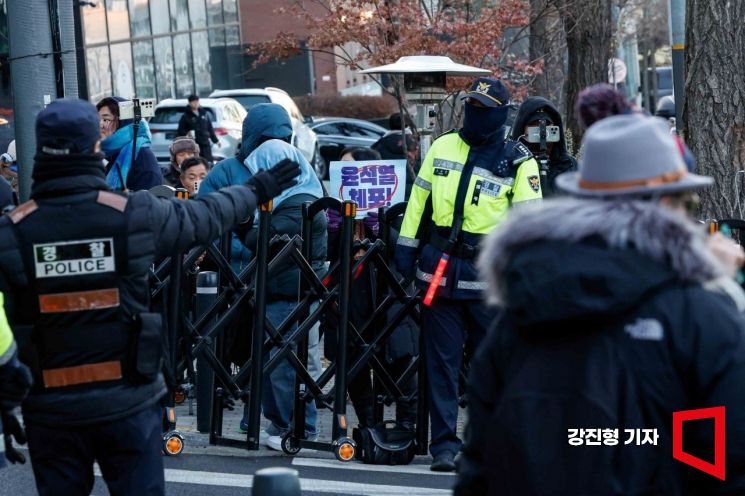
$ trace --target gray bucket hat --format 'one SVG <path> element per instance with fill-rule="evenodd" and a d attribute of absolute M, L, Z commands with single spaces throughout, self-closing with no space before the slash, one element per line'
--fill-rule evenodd
<path fill-rule="evenodd" d="M 589 197 L 613 197 L 629 195 L 670 194 L 700 189 L 713 183 L 713 178 L 694 174 L 688 172 L 677 143 L 669 133 L 669 129 L 664 119 L 635 115 L 616 115 L 604 119 L 589 127 L 583 139 L 579 171 L 559 175 L 556 179 L 557 186 L 571 195 Z"/>

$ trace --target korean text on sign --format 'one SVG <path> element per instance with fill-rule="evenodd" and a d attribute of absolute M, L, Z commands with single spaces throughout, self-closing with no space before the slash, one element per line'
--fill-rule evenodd
<path fill-rule="evenodd" d="M 388 161 L 331 162 L 330 187 L 333 194 L 341 200 L 351 200 L 358 204 L 358 218 L 364 218 L 369 211 L 374 211 L 381 207 L 389 206 L 404 201 L 405 192 L 406 164 L 404 160 Z"/>

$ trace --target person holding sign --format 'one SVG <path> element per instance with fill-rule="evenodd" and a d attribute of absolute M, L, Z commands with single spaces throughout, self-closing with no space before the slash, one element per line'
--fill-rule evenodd
<path fill-rule="evenodd" d="M 405 276 L 416 277 L 416 285 L 427 293 L 423 313 L 432 437 L 429 449 L 434 459 L 430 468 L 434 471 L 455 471 L 454 457 L 463 444 L 456 434 L 458 410 L 458 376 L 467 339 L 470 348 L 474 350 L 496 313 L 482 302 L 486 283 L 480 280 L 474 263 L 478 254 L 481 240 L 504 219 L 511 205 L 542 199 L 538 165 L 526 145 L 505 139 L 505 124 L 509 110 L 509 92 L 499 79 L 478 78 L 466 93 L 464 125 L 460 130 L 449 132 L 435 140 L 423 162 L 413 187 L 396 247 L 395 261 L 398 269 Z M 423 222 L 430 222 L 424 215 L 426 203 L 432 204 L 430 237 L 420 254 L 417 234 Z"/>

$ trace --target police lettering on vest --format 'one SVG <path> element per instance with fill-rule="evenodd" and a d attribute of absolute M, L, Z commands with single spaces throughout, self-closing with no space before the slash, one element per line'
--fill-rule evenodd
<path fill-rule="evenodd" d="M 36 278 L 86 275 L 116 271 L 113 237 L 95 239 L 34 245 L 35 269 Z"/>

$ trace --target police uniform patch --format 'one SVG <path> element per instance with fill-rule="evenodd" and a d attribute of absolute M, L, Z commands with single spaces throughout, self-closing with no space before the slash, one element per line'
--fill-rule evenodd
<path fill-rule="evenodd" d="M 450 171 L 448 169 L 440 168 L 434 168 L 433 173 L 435 176 L 439 176 L 444 177 L 448 176 Z"/>
<path fill-rule="evenodd" d="M 540 191 L 540 180 L 538 176 L 534 175 L 533 176 L 529 176 L 528 179 L 530 186 L 533 190 L 536 193 Z"/>
<path fill-rule="evenodd" d="M 36 278 L 63 277 L 88 275 L 115 271 L 114 243 L 113 238 L 92 239 L 64 242 L 58 242 L 33 245 L 35 264 Z"/>

